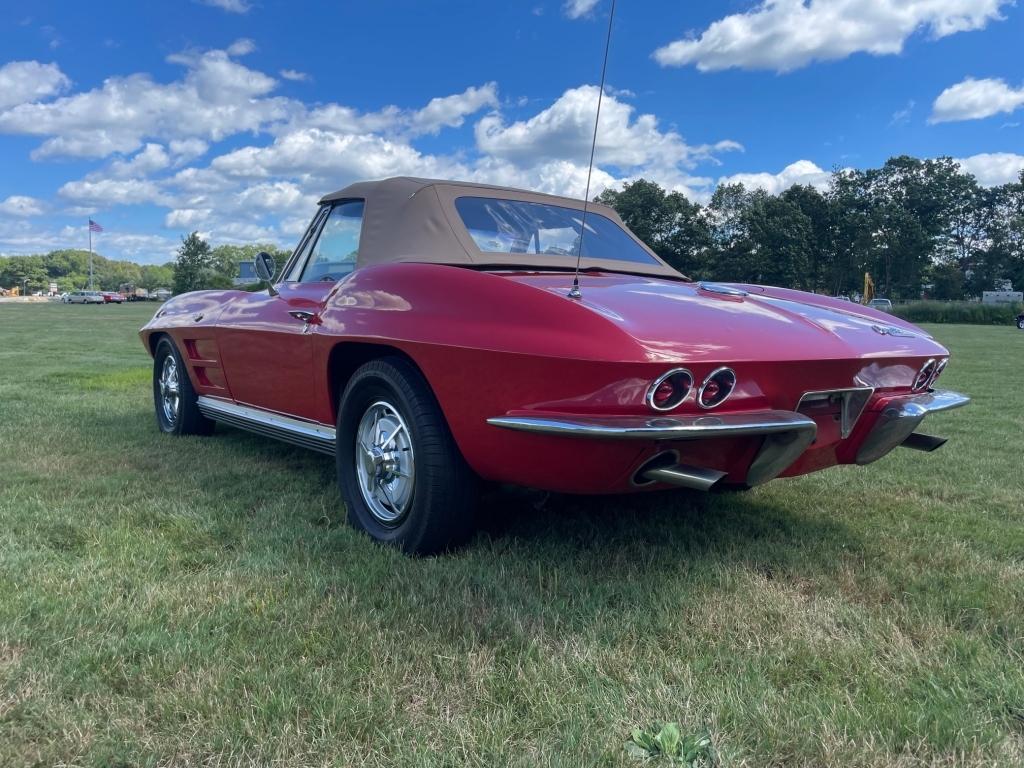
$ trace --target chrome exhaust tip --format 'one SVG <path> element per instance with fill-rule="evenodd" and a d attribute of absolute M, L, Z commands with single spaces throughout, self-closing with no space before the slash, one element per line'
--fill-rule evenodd
<path fill-rule="evenodd" d="M 650 485 L 655 483 L 666 484 L 707 492 L 728 473 L 715 470 L 678 463 L 676 452 L 672 451 L 656 456 L 641 467 L 634 476 L 634 484 L 638 486 Z"/>

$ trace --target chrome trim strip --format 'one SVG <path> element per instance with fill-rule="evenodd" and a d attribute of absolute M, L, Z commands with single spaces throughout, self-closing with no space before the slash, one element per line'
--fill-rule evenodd
<path fill-rule="evenodd" d="M 808 417 L 789 411 L 764 411 L 748 413 L 682 415 L 650 417 L 638 416 L 507 416 L 488 418 L 488 423 L 494 426 L 520 431 L 559 436 L 610 439 L 685 440 L 771 434 L 794 431 L 809 432 L 812 438 L 816 432 L 816 423 Z"/>
<path fill-rule="evenodd" d="M 749 295 L 747 291 L 729 286 L 716 283 L 706 282 L 698 282 L 698 288 L 706 292 L 722 295 L 736 297 L 745 297 Z"/>
<path fill-rule="evenodd" d="M 299 419 L 256 407 L 237 404 L 220 398 L 205 396 L 199 396 L 197 402 L 200 412 L 208 418 L 258 434 L 291 443 L 305 448 L 332 455 L 335 451 L 336 437 L 336 428 L 316 422 Z"/>
<path fill-rule="evenodd" d="M 862 444 L 856 457 L 856 463 L 864 465 L 877 460 L 905 442 L 916 430 L 921 421 L 928 415 L 964 406 L 971 402 L 969 397 L 953 391 L 935 391 L 891 400 L 879 415 L 875 425 Z"/>

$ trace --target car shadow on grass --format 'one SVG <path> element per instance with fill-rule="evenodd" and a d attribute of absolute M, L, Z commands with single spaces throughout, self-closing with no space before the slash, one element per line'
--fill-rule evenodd
<path fill-rule="evenodd" d="M 653 553 L 678 558 L 742 562 L 767 575 L 792 569 L 806 571 L 833 571 L 841 557 L 863 556 L 865 543 L 860 534 L 828 510 L 795 503 L 791 506 L 778 503 L 778 496 L 756 489 L 746 492 L 710 493 L 681 490 L 602 496 L 551 494 L 508 486 L 487 486 L 481 494 L 477 518 L 478 532 L 463 549 L 448 556 L 459 558 L 485 552 L 508 551 L 537 562 L 563 563 L 568 559 L 593 561 L 597 567 L 646 552 L 640 559 L 649 560 Z M 219 424 L 214 438 L 228 452 L 281 466 L 282 470 L 311 474 L 300 483 L 320 482 L 325 488 L 334 484 L 334 465 L 330 458 Z M 344 524 L 345 511 L 339 498 L 339 508 L 330 528 Z"/>
<path fill-rule="evenodd" d="M 680 558 L 744 562 L 769 576 L 779 570 L 828 571 L 835 569 L 840 556 L 863 554 L 865 541 L 839 517 L 830 517 L 825 510 L 782 505 L 755 489 L 744 493 L 705 493 L 683 490 L 604 496 L 582 496 L 542 493 L 503 487 L 483 494 L 480 511 L 477 545 L 500 546 L 501 542 L 539 555 L 550 548 L 563 557 L 570 553 L 612 563 L 623 549 L 659 551 Z"/>

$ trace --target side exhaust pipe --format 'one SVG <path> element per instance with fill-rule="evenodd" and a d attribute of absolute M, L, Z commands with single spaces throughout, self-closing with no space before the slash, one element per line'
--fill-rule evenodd
<path fill-rule="evenodd" d="M 725 472 L 686 465 L 676 464 L 677 465 L 658 466 L 642 470 L 639 477 L 648 482 L 665 483 L 707 492 L 722 478 L 726 476 Z"/>
<path fill-rule="evenodd" d="M 926 452 L 931 452 L 941 447 L 947 442 L 948 438 L 938 437 L 915 432 L 911 434 L 900 444 L 905 447 Z"/>

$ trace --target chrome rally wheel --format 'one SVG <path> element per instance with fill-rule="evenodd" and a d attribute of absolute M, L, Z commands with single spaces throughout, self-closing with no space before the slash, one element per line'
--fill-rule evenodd
<path fill-rule="evenodd" d="M 167 355 L 164 359 L 161 373 L 158 381 L 159 385 L 161 405 L 165 419 L 168 425 L 173 427 L 178 420 L 180 405 L 180 383 L 178 366 L 174 355 Z"/>
<path fill-rule="evenodd" d="M 164 433 L 178 435 L 208 435 L 213 431 L 214 423 L 203 416 L 198 408 L 197 397 L 182 359 L 172 339 L 168 336 L 162 336 L 155 346 L 152 382 L 155 415 L 159 428 Z"/>
<path fill-rule="evenodd" d="M 402 523 L 412 504 L 415 487 L 415 453 L 409 428 L 395 406 L 385 400 L 379 400 L 368 407 L 361 419 L 356 433 L 355 460 L 361 495 L 373 517 L 386 527 L 394 527 Z"/>
<path fill-rule="evenodd" d="M 409 554 L 432 555 L 452 549 L 465 541 L 472 531 L 478 481 L 457 447 L 437 401 L 425 377 L 410 360 L 395 355 L 372 360 L 359 367 L 349 379 L 338 403 L 336 458 L 338 480 L 350 524 L 380 543 L 394 546 Z"/>

